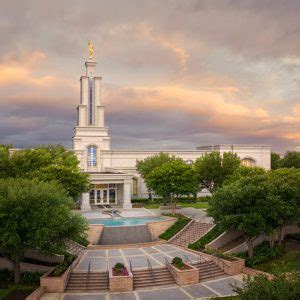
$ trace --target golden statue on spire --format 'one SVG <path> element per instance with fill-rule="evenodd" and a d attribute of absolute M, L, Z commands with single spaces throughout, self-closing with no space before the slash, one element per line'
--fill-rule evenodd
<path fill-rule="evenodd" d="M 89 59 L 91 59 L 92 61 L 94 54 L 94 48 L 93 44 L 89 41 L 88 40 L 89 55 Z"/>

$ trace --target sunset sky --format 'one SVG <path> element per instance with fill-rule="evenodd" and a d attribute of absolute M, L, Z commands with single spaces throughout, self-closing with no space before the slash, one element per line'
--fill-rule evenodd
<path fill-rule="evenodd" d="M 84 63 L 88 56 L 87 40 L 91 40 L 94 44 L 98 75 L 103 77 L 103 102 L 106 107 L 106 124 L 110 130 L 112 148 L 141 149 L 192 149 L 197 146 L 215 144 L 271 144 L 274 150 L 281 153 L 300 144 L 300 0 L 251 0 L 247 1 L 203 0 L 108 0 L 98 1 L 54 0 L 48 1 L 0 0 L 0 143 L 11 143 L 16 147 L 29 147 L 41 144 L 60 143 L 70 147 L 73 128 L 76 122 L 76 107 L 79 102 L 79 77 L 85 73 Z"/>

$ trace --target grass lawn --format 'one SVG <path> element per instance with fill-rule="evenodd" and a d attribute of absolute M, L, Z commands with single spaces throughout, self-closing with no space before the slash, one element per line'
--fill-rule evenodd
<path fill-rule="evenodd" d="M 188 203 L 182 203 L 180 202 L 176 204 L 179 205 L 183 207 L 192 207 L 196 209 L 207 209 L 208 207 L 208 202 L 204 202 Z M 153 204 L 149 204 L 144 206 L 145 208 L 150 209 L 158 209 L 160 205 L 155 203 Z"/>
<path fill-rule="evenodd" d="M 0 300 L 6 299 L 5 298 L 8 294 L 10 291 L 9 289 L 0 289 Z"/>
<path fill-rule="evenodd" d="M 267 263 L 264 263 L 259 265 L 255 265 L 254 268 L 260 270 L 271 273 L 281 273 L 295 271 L 300 271 L 300 251 L 299 251 L 291 250 L 293 251 L 289 251 L 279 258 L 272 260 Z"/>

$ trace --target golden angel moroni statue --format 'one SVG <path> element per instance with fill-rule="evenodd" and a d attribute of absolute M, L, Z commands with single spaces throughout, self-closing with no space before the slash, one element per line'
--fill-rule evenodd
<path fill-rule="evenodd" d="M 93 44 L 89 41 L 88 40 L 89 54 L 89 59 L 93 59 L 94 53 L 94 48 Z"/>

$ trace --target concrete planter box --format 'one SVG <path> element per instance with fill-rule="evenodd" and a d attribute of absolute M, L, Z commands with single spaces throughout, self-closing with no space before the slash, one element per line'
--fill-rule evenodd
<path fill-rule="evenodd" d="M 235 258 L 231 260 L 228 260 L 220 258 L 213 256 L 213 260 L 224 272 L 225 273 L 229 275 L 236 275 L 242 273 L 244 268 L 245 268 L 245 260 L 240 258 Z"/>
<path fill-rule="evenodd" d="M 61 276 L 56 277 L 50 276 L 54 269 L 55 268 L 52 269 L 48 272 L 43 275 L 40 279 L 40 287 L 44 289 L 44 292 L 57 293 L 63 293 L 65 290 L 69 276 L 70 273 L 72 269 L 79 261 L 81 257 L 82 256 L 78 256 Z"/>
<path fill-rule="evenodd" d="M 114 276 L 111 268 L 109 271 L 109 291 L 112 292 L 128 292 L 133 291 L 133 276 L 130 270 L 127 269 L 129 268 L 126 268 L 128 272 L 129 275 L 123 276 Z"/>
<path fill-rule="evenodd" d="M 196 268 L 187 264 L 185 264 L 191 268 L 186 270 L 181 270 L 174 266 L 175 265 L 170 264 L 169 267 L 169 269 L 176 283 L 181 286 L 187 285 L 194 284 L 199 282 L 199 270 Z"/>
<path fill-rule="evenodd" d="M 45 274 L 40 278 L 40 286 L 45 289 L 44 290 L 45 292 L 54 293 L 62 293 L 66 290 L 65 289 L 67 282 L 68 276 L 70 269 L 70 267 L 59 277 L 48 276 L 52 273 L 53 269 Z"/>

